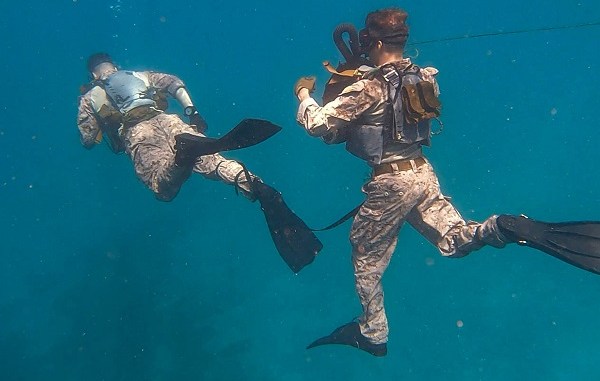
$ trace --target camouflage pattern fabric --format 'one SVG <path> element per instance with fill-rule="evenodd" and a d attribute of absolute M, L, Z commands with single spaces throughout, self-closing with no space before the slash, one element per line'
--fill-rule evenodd
<path fill-rule="evenodd" d="M 188 133 L 203 136 L 181 120 L 177 115 L 160 114 L 125 130 L 124 137 L 126 151 L 133 163 L 137 177 L 153 191 L 157 199 L 164 201 L 171 201 L 177 194 L 181 186 L 193 171 L 213 180 L 220 180 L 228 184 L 234 184 L 239 173 L 238 183 L 246 196 L 249 192 L 249 188 L 241 165 L 233 160 L 229 160 L 218 154 L 202 156 L 196 162 L 193 168 L 178 167 L 175 163 L 175 136 L 182 133 Z"/>
<path fill-rule="evenodd" d="M 430 242 L 437 247 L 442 256 L 461 257 L 488 244 L 498 247 L 504 247 L 504 241 L 497 229 L 495 222 L 496 216 L 491 217 L 482 224 L 471 221 L 465 221 L 457 210 L 441 192 L 437 178 L 430 164 L 426 163 L 417 168 L 378 176 L 372 179 L 362 187 L 367 198 L 354 219 L 350 235 L 352 247 L 352 258 L 355 274 L 355 286 L 364 312 L 359 320 L 362 333 L 374 343 L 387 343 L 388 325 L 385 313 L 381 280 L 396 247 L 399 232 L 404 222 L 408 222 Z"/>
<path fill-rule="evenodd" d="M 420 144 L 395 144 L 390 141 L 381 163 L 391 163 L 410 160 L 412 169 L 382 174 L 373 178 L 362 187 L 367 198 L 355 217 L 350 234 L 356 289 L 363 311 L 359 321 L 362 334 L 375 344 L 386 343 L 388 338 L 388 325 L 385 311 L 381 280 L 396 246 L 400 229 L 405 222 L 409 223 L 440 251 L 441 255 L 449 257 L 461 257 L 487 244 L 502 248 L 507 240 L 499 233 L 494 215 L 482 223 L 465 221 L 449 200 L 441 193 L 438 180 L 430 164 L 424 159 L 424 164 L 417 166 L 416 159 L 424 158 Z M 355 123 L 381 124 L 386 122 L 387 92 L 379 80 L 365 78 L 349 86 L 334 100 L 321 107 L 314 99 L 309 97 L 300 103 L 297 114 L 297 120 L 310 135 L 325 138 L 335 142 L 337 134 L 345 128 L 353 128 Z M 423 79 L 432 82 L 437 94 L 439 90 L 434 77 L 439 72 L 434 68 L 422 68 Z M 411 65 L 410 59 L 397 62 L 399 67 Z"/>
<path fill-rule="evenodd" d="M 155 116 L 131 126 L 118 128 L 118 135 L 124 144 L 125 151 L 131 159 L 137 176 L 147 187 L 153 191 L 157 199 L 164 201 L 170 201 L 176 196 L 185 180 L 191 175 L 192 171 L 214 180 L 220 180 L 227 184 L 238 183 L 243 194 L 250 199 L 249 185 L 239 163 L 225 158 L 219 154 L 208 155 L 200 157 L 192 168 L 183 168 L 175 165 L 175 134 L 188 133 L 203 136 L 181 120 L 178 116 L 160 112 Z M 98 143 L 101 130 L 98 112 L 103 107 L 113 107 L 101 86 L 95 86 L 80 97 L 77 121 L 81 142 L 86 148 L 92 148 Z M 177 77 L 169 74 L 151 72 L 139 72 L 138 75 L 157 91 L 173 94 L 185 84 Z"/>

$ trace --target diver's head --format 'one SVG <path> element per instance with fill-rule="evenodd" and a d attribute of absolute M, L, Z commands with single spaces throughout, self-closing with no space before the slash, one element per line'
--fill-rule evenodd
<path fill-rule="evenodd" d="M 377 60 L 379 55 L 383 54 L 388 55 L 402 56 L 409 34 L 409 29 L 406 20 L 408 16 L 407 12 L 399 8 L 387 8 L 369 13 L 366 18 L 365 24 L 365 28 L 359 32 L 359 40 L 362 52 L 370 56 L 373 61 Z M 373 63 L 380 64 L 378 62 Z"/>
<path fill-rule="evenodd" d="M 87 61 L 87 67 L 88 71 L 93 78 L 94 79 L 99 79 L 113 72 L 118 71 L 111 57 L 106 53 L 95 53 L 90 56 Z"/>

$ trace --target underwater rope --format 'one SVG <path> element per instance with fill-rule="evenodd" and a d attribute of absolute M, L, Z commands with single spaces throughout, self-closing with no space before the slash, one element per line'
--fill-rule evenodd
<path fill-rule="evenodd" d="M 560 26 L 548 27 L 535 28 L 518 30 L 509 31 L 493 32 L 470 35 L 469 34 L 461 36 L 442 38 L 430 40 L 420 41 L 406 44 L 410 46 L 416 45 L 420 45 L 432 43 L 441 42 L 460 40 L 474 38 L 494 36 L 502 35 L 519 34 L 542 31 L 548 31 L 568 29 L 574 29 L 593 26 L 600 26 L 600 21 L 592 22 L 577 24 Z"/>

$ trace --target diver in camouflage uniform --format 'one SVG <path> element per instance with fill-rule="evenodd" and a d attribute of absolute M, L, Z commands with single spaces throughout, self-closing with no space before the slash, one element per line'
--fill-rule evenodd
<path fill-rule="evenodd" d="M 102 52 L 89 56 L 87 68 L 93 79 L 80 98 L 77 122 L 83 146 L 91 149 L 104 138 L 115 153 L 126 152 L 132 161 L 138 178 L 153 191 L 156 198 L 162 201 L 170 201 L 177 195 L 182 185 L 192 172 L 197 172 L 208 178 L 222 181 L 227 184 L 237 184 L 244 195 L 252 200 L 250 188 L 242 167 L 238 162 L 226 159 L 218 153 L 196 157 L 186 157 L 176 150 L 176 137 L 185 134 L 203 137 L 206 125 L 193 103 L 182 81 L 174 75 L 146 71 L 142 72 L 118 70 L 109 55 Z M 179 102 L 190 122 L 186 124 L 176 115 L 164 113 L 168 104 L 166 100 L 168 94 Z"/>
<path fill-rule="evenodd" d="M 280 192 L 249 172 L 241 163 L 224 158 L 219 152 L 244 148 L 260 143 L 280 131 L 281 127 L 265 120 L 247 118 L 241 121 L 238 125 L 218 139 L 205 137 L 206 124 L 194 106 L 182 81 L 173 75 L 150 72 L 119 71 L 106 53 L 96 53 L 88 59 L 88 69 L 94 80 L 82 89 L 79 105 L 78 124 L 82 143 L 88 150 L 105 139 L 114 153 L 126 152 L 132 161 L 137 175 L 160 201 L 170 201 L 177 195 L 182 185 L 192 172 L 232 185 L 248 199 L 259 203 L 275 246 L 281 256 L 287 260 L 291 269 L 297 272 L 305 263 L 297 258 L 313 258 L 322 248 L 322 244 L 302 220 L 287 206 Z M 166 114 L 168 96 L 175 98 L 181 105 L 190 122 L 186 124 L 176 115 Z"/>
<path fill-rule="evenodd" d="M 380 357 L 387 353 L 388 325 L 384 307 L 381 279 L 395 249 L 400 228 L 406 221 L 439 249 L 442 256 L 461 257 L 488 244 L 500 248 L 508 242 L 499 230 L 494 215 L 482 223 L 466 221 L 440 190 L 437 177 L 430 163 L 423 155 L 422 146 L 430 144 L 430 119 L 396 124 L 395 120 L 403 120 L 403 115 L 394 113 L 388 83 L 411 78 L 414 83 L 429 84 L 430 96 L 437 97 L 438 89 L 435 77 L 437 70 L 433 68 L 418 68 L 402 55 L 408 35 L 408 28 L 405 22 L 407 15 L 403 10 L 392 8 L 370 13 L 366 20 L 366 28 L 361 31 L 361 45 L 376 68 L 364 74 L 361 79 L 348 86 L 333 100 L 321 107 L 310 95 L 314 88 L 314 77 L 303 77 L 296 83 L 295 92 L 300 102 L 296 119 L 311 136 L 321 137 L 327 144 L 345 142 L 347 150 L 366 161 L 372 167 L 372 177 L 362 188 L 367 197 L 354 218 L 350 234 L 356 288 L 363 312 L 359 320 L 340 327 L 329 336 L 315 342 L 308 347 L 335 343 L 352 345 Z"/>

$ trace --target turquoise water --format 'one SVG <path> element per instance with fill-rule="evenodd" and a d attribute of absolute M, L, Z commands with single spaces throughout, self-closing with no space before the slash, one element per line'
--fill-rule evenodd
<path fill-rule="evenodd" d="M 0 3 L 3 89 L 0 123 L 0 248 L 0 372 L 2 380 L 364 380 L 598 380 L 600 278 L 530 249 L 512 246 L 501 251 L 489 247 L 461 260 L 446 259 L 407 226 L 383 282 L 391 330 L 388 357 L 376 358 L 349 347 L 304 348 L 311 341 L 359 314 L 359 304 L 354 292 L 347 224 L 319 236 L 326 247 L 313 264 L 294 276 L 279 257 L 271 241 L 258 206 L 236 196 L 232 188 L 194 176 L 172 203 L 158 203 L 135 177 L 129 160 L 101 146 L 89 152 L 80 147 L 75 121 L 79 85 L 86 83 L 85 58 L 96 51 L 108 51 L 123 68 L 171 72 L 185 80 L 213 135 L 224 133 L 244 117 L 266 118 L 285 128 L 265 144 L 231 154 L 283 193 L 289 205 L 311 225 L 320 227 L 336 219 L 362 200 L 360 186 L 369 174 L 366 166 L 339 147 L 327 146 L 305 134 L 295 123 L 296 102 L 291 89 L 298 75 L 317 74 L 320 92 L 327 77 L 320 61 L 340 59 L 330 34 L 341 21 L 361 25 L 367 11 L 396 4 L 408 9 L 412 42 L 445 37 L 600 21 L 600 4 L 596 1 L 481 1 L 391 3 L 382 1 L 335 3 L 310 0 L 295 4 L 271 1 L 221 3 L 112 0 L 105 3 L 67 0 L 54 2 Z M 466 218 L 481 220 L 493 213 L 522 213 L 547 221 L 600 219 L 600 182 L 598 174 L 600 55 L 597 49 L 600 26 L 418 45 L 407 52 L 420 64 L 439 68 L 445 130 L 427 151 L 443 187 Z"/>

